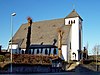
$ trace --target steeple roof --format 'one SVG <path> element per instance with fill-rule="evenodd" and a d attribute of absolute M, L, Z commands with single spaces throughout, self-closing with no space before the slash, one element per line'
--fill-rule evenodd
<path fill-rule="evenodd" d="M 75 10 L 74 8 L 73 11 L 66 17 L 64 18 L 71 18 L 78 17 L 82 20 L 83 20 Z"/>

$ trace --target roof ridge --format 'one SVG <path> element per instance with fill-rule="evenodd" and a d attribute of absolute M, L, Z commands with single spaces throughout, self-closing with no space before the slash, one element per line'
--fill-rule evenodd
<path fill-rule="evenodd" d="M 63 19 L 65 18 L 57 18 L 55 19 L 45 20 L 35 21 L 35 23 L 39 22 L 50 21 L 51 21 Z M 33 21 L 33 23 L 34 23 L 34 22 Z"/>
<path fill-rule="evenodd" d="M 36 23 L 40 22 L 51 21 L 64 19 L 65 18 L 58 18 L 54 19 L 50 19 L 46 20 L 34 21 L 31 23 Z M 24 23 L 20 26 L 28 24 L 26 23 Z"/>

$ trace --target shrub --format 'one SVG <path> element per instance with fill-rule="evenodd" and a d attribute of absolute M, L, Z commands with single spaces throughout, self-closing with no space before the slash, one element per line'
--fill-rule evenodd
<path fill-rule="evenodd" d="M 0 55 L 0 62 L 4 62 L 4 58 L 5 59 L 3 55 Z"/>

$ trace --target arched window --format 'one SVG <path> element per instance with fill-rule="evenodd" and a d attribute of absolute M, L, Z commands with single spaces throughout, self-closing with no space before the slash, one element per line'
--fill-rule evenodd
<path fill-rule="evenodd" d="M 19 55 L 21 52 L 21 48 L 19 48 Z"/>
<path fill-rule="evenodd" d="M 70 19 L 68 23 L 69 25 L 70 23 Z"/>
<path fill-rule="evenodd" d="M 45 50 L 45 54 L 47 55 L 48 54 L 48 50 L 46 48 Z"/>
<path fill-rule="evenodd" d="M 22 50 L 22 54 L 24 54 L 24 50 Z"/>
<path fill-rule="evenodd" d="M 53 53 L 55 56 L 57 53 L 56 48 L 54 48 Z"/>
<path fill-rule="evenodd" d="M 71 48 L 71 41 L 70 43 L 70 50 Z"/>
<path fill-rule="evenodd" d="M 73 54 L 72 52 L 74 60 L 76 60 L 76 53 L 73 52 Z"/>
<path fill-rule="evenodd" d="M 33 55 L 34 53 L 34 48 L 32 53 Z"/>
<path fill-rule="evenodd" d="M 40 52 L 42 55 L 43 49 L 42 47 L 40 51 L 42 52 Z"/>
<path fill-rule="evenodd" d="M 75 24 L 75 19 L 74 22 Z"/>
<path fill-rule="evenodd" d="M 29 54 L 31 54 L 31 49 L 29 49 Z"/>
<path fill-rule="evenodd" d="M 51 48 L 49 48 L 49 56 L 51 53 Z"/>
<path fill-rule="evenodd" d="M 39 49 L 37 49 L 37 54 L 39 54 Z"/>

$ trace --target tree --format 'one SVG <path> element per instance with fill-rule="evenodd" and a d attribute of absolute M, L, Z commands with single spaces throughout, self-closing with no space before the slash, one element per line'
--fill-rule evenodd
<path fill-rule="evenodd" d="M 3 55 L 0 55 L 0 62 L 4 62 L 5 59 Z"/>
<path fill-rule="evenodd" d="M 96 55 L 98 55 L 100 51 L 100 45 L 95 45 L 92 50 L 93 52 L 94 58 L 95 60 Z"/>
<path fill-rule="evenodd" d="M 93 50 L 93 53 L 94 55 L 99 54 L 100 50 L 100 45 L 95 45 L 92 50 Z"/>
<path fill-rule="evenodd" d="M 97 66 L 98 60 L 98 55 L 100 51 L 100 45 L 95 45 L 93 49 L 94 57 L 95 62 L 96 60 L 96 71 L 98 71 L 98 64 Z"/>
<path fill-rule="evenodd" d="M 86 47 L 84 47 L 83 54 L 83 59 L 88 59 L 88 51 Z"/>

